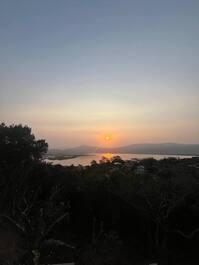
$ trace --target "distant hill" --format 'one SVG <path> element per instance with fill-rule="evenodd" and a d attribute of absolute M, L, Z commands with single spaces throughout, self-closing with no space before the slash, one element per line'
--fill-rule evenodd
<path fill-rule="evenodd" d="M 158 144 L 133 144 L 131 145 L 112 148 L 108 148 L 93 146 L 82 145 L 74 148 L 66 149 L 60 150 L 62 149 L 50 149 L 48 153 L 49 154 L 58 155 L 84 155 L 92 153 L 127 153 L 148 154 L 173 155 L 190 155 L 195 156 L 199 155 L 199 144 L 187 144 L 167 143 L 162 143 Z"/>

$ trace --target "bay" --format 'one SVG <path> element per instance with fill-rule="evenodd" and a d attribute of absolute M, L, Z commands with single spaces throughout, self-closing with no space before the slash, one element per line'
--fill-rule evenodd
<path fill-rule="evenodd" d="M 44 161 L 54 164 L 59 164 L 65 166 L 69 166 L 73 165 L 76 166 L 80 165 L 85 166 L 90 165 L 91 161 L 96 160 L 94 161 L 99 162 L 102 158 L 103 157 L 110 159 L 115 156 L 120 156 L 123 160 L 138 159 L 153 158 L 158 160 L 171 157 L 178 158 L 190 158 L 193 156 L 174 155 L 167 155 L 147 154 L 127 154 L 113 153 L 115 154 L 109 153 L 104 153 L 106 154 L 99 153 L 95 153 L 93 154 L 85 155 L 81 155 L 77 156 L 74 158 L 70 158 L 59 160 L 51 160 L 47 159 Z"/>

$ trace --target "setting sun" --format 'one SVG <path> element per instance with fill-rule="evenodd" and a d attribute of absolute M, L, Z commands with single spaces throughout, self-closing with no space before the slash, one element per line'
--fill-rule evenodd
<path fill-rule="evenodd" d="M 105 141 L 110 141 L 111 140 L 111 136 L 110 135 L 106 135 L 105 137 Z"/>

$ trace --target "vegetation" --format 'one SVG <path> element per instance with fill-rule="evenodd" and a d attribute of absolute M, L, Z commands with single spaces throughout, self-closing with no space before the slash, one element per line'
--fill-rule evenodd
<path fill-rule="evenodd" d="M 7 126 L 3 123 L 1 124 L 0 125 L 0 162 L 3 163 L 3 162 L 11 164 L 28 161 L 33 161 L 41 159 L 43 154 L 47 152 L 48 144 L 44 141 L 46 140 L 35 140 L 35 135 L 31 134 L 31 130 L 29 127 L 20 125 L 15 125 Z"/>
<path fill-rule="evenodd" d="M 76 264 L 87 265 L 101 265 L 146 264 L 156 260 L 160 264 L 198 264 L 199 220 L 199 158 L 185 159 L 177 159 L 173 158 L 160 160 L 148 159 L 137 161 L 123 161 L 119 156 L 109 160 L 104 158 L 97 164 L 94 160 L 90 166 L 66 167 L 58 165 L 52 165 L 42 161 L 42 157 L 47 150 L 47 143 L 43 140 L 36 141 L 29 127 L 0 124 L 0 264 L 48 264 L 75 260 Z M 144 171 L 138 170 L 142 166 Z"/>

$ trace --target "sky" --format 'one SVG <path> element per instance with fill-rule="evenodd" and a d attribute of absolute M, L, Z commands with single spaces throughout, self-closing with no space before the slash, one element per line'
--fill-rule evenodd
<path fill-rule="evenodd" d="M 62 0 L 0 0 L 0 121 L 9 124 L 21 124 L 30 126 L 36 137 L 46 139 L 51 147 L 62 148 L 76 146 L 84 144 L 93 145 L 109 145 L 114 146 L 138 143 L 158 143 L 162 142 L 199 143 L 199 0 Z M 111 139 L 107 144 L 104 139 L 108 135 Z"/>

